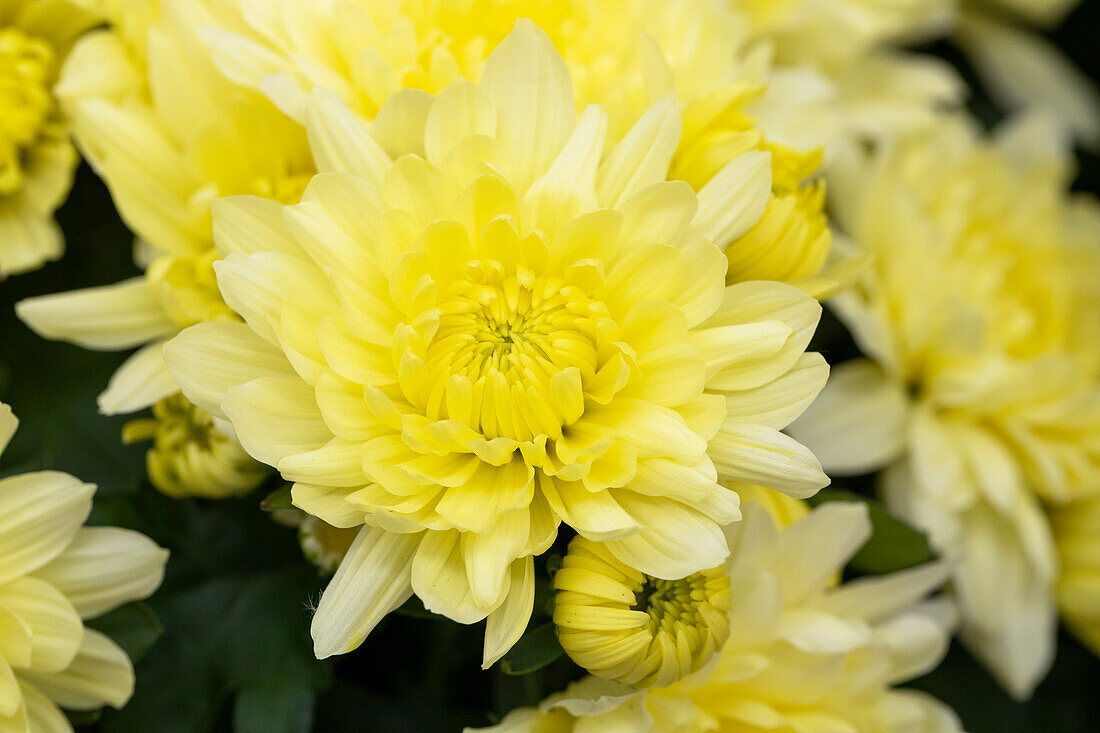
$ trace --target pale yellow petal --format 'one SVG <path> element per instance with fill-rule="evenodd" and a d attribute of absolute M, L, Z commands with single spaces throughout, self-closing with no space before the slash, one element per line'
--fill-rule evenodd
<path fill-rule="evenodd" d="M 180 388 L 190 401 L 211 414 L 223 417 L 222 406 L 227 391 L 255 378 L 270 377 L 288 377 L 294 374 L 285 356 L 280 350 L 258 336 L 246 324 L 231 322 L 209 322 L 190 327 L 164 346 L 163 356 L 179 383 Z"/>
<path fill-rule="evenodd" d="M 82 527 L 62 554 L 35 572 L 35 576 L 52 584 L 70 600 L 83 618 L 95 617 L 125 603 L 146 598 L 158 588 L 162 580 L 168 553 L 143 534 L 130 530 L 112 527 Z"/>
<path fill-rule="evenodd" d="M 263 377 L 230 389 L 226 394 L 224 412 L 233 425 L 241 445 L 256 459 L 276 467 L 283 458 L 318 449 L 334 437 L 325 424 L 317 407 L 313 389 L 301 379 L 284 377 Z"/>
<path fill-rule="evenodd" d="M 111 285 L 31 298 L 19 302 L 16 306 L 17 315 L 38 334 L 49 339 L 69 341 L 88 348 L 110 350 L 129 348 L 176 332 L 179 328 L 168 316 L 156 293 L 144 278 L 139 277 Z"/>
<path fill-rule="evenodd" d="M 70 665 L 62 671 L 54 673 L 27 672 L 25 676 L 34 686 L 59 705 L 71 710 L 95 710 L 106 704 L 116 708 L 123 707 L 133 693 L 134 679 L 132 664 L 124 651 L 105 635 L 92 629 L 85 629 L 78 653 Z"/>
<path fill-rule="evenodd" d="M 132 412 L 143 409 L 178 392 L 179 387 L 162 355 L 164 341 L 157 341 L 140 349 L 130 356 L 111 377 L 107 389 L 97 397 L 97 404 L 101 413 L 108 415 Z"/>
<path fill-rule="evenodd" d="M 402 604 L 412 595 L 411 572 L 413 557 L 421 541 L 421 535 L 391 533 L 377 528 L 363 527 L 322 596 L 312 623 L 312 633 L 317 657 L 322 659 L 337 654 L 346 653 L 358 647 L 370 632 L 384 616 Z"/>
<path fill-rule="evenodd" d="M 16 579 L 41 567 L 60 554 L 73 539 L 90 512 L 95 487 L 62 473 L 45 471 L 23 474 L 0 480 L 0 584 Z"/>

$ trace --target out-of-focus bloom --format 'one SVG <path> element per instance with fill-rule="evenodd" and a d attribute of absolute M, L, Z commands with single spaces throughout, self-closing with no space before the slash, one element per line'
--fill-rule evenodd
<path fill-rule="evenodd" d="M 105 414 L 132 413 L 173 397 L 179 390 L 160 353 L 163 343 L 189 324 L 236 317 L 219 295 L 211 263 L 215 260 L 209 203 L 219 196 L 246 193 L 296 203 L 314 169 L 304 132 L 263 98 L 224 80 L 209 60 L 196 29 L 218 22 L 233 22 L 219 12 L 224 4 L 185 0 L 137 0 L 126 3 L 98 2 L 95 7 L 115 24 L 86 36 L 75 46 L 56 88 L 82 151 L 108 186 L 121 215 L 139 238 L 134 254 L 145 275 L 116 284 L 29 299 L 17 305 L 18 315 L 43 337 L 70 341 L 88 348 L 111 350 L 141 346 L 120 368 L 98 400 Z M 255 485 L 257 472 L 219 438 L 227 464 L 198 466 L 193 459 L 211 457 L 205 445 L 178 446 L 170 458 L 162 449 L 150 454 L 150 479 L 167 493 L 180 494 L 179 477 L 210 483 L 189 483 L 186 494 L 212 496 L 244 492 Z M 245 482 L 233 488 L 224 484 L 236 471 Z M 201 423 L 210 418 L 191 413 Z"/>
<path fill-rule="evenodd" d="M 1013 694 L 1026 697 L 1050 666 L 1055 638 L 1054 588 L 1059 570 L 1043 503 L 1056 505 L 1100 491 L 1100 302 L 1095 285 L 1100 272 L 1100 209 L 1094 199 L 1067 195 L 1071 159 L 1059 127 L 1037 116 L 1010 124 L 993 141 L 982 141 L 960 120 L 872 162 L 838 190 L 837 207 L 842 226 L 875 262 L 862 284 L 835 300 L 836 309 L 869 359 L 841 364 L 823 395 L 791 431 L 813 448 L 832 474 L 863 473 L 889 464 L 883 487 L 891 508 L 928 531 L 933 543 L 958 562 L 953 585 L 963 616 L 962 637 Z"/>
<path fill-rule="evenodd" d="M 604 156 L 607 116 L 594 106 L 577 118 L 569 72 L 543 32 L 524 20 L 489 58 L 478 86 L 458 80 L 421 112 L 414 96 L 392 103 L 399 126 L 369 126 L 330 92 L 316 91 L 306 118 L 314 155 L 322 169 L 296 207 L 243 196 L 216 205 L 218 287 L 245 322 L 219 321 L 192 326 L 164 350 L 185 394 L 202 408 L 231 421 L 245 449 L 295 482 L 294 503 L 338 528 L 366 524 L 322 598 L 313 626 L 317 653 L 326 656 L 355 648 L 380 618 L 415 591 L 429 609 L 468 624 L 488 617 L 484 663 L 492 663 L 519 637 L 532 610 L 534 556 L 550 546 L 562 521 L 605 545 L 618 559 L 658 578 L 678 578 L 719 564 L 728 551 L 719 526 L 738 518 L 737 495 L 717 480 L 760 484 L 805 497 L 828 482 L 810 453 L 780 432 L 817 394 L 828 370 L 820 356 L 803 352 L 820 316 L 818 303 L 799 290 L 774 281 L 725 285 L 725 258 L 713 242 L 730 241 L 754 225 L 770 199 L 769 155 L 752 151 L 730 162 L 699 193 L 665 176 L 679 140 L 679 111 L 673 100 L 661 100 Z"/>
<path fill-rule="evenodd" d="M 561 567 L 554 575 L 555 598 L 553 615 L 559 642 L 572 659 L 593 674 L 637 687 L 666 686 L 698 670 L 719 650 L 729 634 L 727 613 L 730 603 L 730 581 L 721 568 L 706 570 L 674 581 L 650 577 L 623 563 L 600 544 L 578 536 L 572 540 Z"/>
<path fill-rule="evenodd" d="M 95 16 L 64 0 L 6 0 L 0 7 L 0 277 L 31 270 L 62 255 L 63 235 L 53 220 L 53 213 L 67 197 L 78 158 L 69 139 L 69 127 L 51 91 L 62 63 L 76 39 L 98 21 Z"/>
<path fill-rule="evenodd" d="M 1078 139 L 1094 148 L 1100 144 L 1100 96 L 1094 83 L 1055 46 L 1041 36 L 1041 32 L 1057 25 L 1079 4 L 1080 0 L 956 0 L 961 8 L 953 39 L 965 53 L 995 100 L 1008 110 L 1039 110 L 1056 116 L 1073 131 Z"/>
<path fill-rule="evenodd" d="M 1096 654 L 1100 656 L 1100 496 L 1070 503 L 1053 510 L 1051 517 L 1053 532 L 1061 563 L 1061 572 L 1058 585 L 1058 603 L 1068 625 Z"/>
<path fill-rule="evenodd" d="M 137 532 L 111 527 L 82 527 L 92 507 L 94 487 L 65 474 L 45 470 L 0 479 L 0 620 L 0 726 L 3 730 L 30 733 L 73 730 L 62 710 L 95 710 L 105 705 L 121 708 L 133 693 L 134 675 L 128 655 L 103 633 L 84 627 L 83 619 L 93 618 L 127 602 L 147 597 L 160 585 L 168 553 Z M 0 450 L 4 449 L 18 424 L 7 405 L 0 405 Z"/>
<path fill-rule="evenodd" d="M 128 422 L 123 431 L 123 443 L 131 443 L 152 440 L 153 445 L 146 454 L 147 473 L 154 487 L 170 497 L 224 498 L 246 494 L 263 482 L 269 473 L 267 468 L 249 456 L 236 440 L 223 433 L 209 414 L 191 404 L 179 393 L 157 403 L 152 407 L 153 416 Z"/>
<path fill-rule="evenodd" d="M 83 37 L 66 62 L 57 90 L 81 149 L 108 186 L 122 216 L 140 240 L 135 254 L 146 275 L 113 285 L 30 299 L 19 304 L 19 315 L 44 337 L 67 340 L 89 348 L 113 350 L 142 346 L 118 371 L 98 402 L 103 413 L 114 414 L 141 410 L 179 391 L 160 355 L 161 344 L 188 324 L 235 316 L 220 299 L 211 265 L 215 257 L 209 203 L 218 196 L 248 193 L 295 202 L 314 170 L 304 133 L 263 98 L 226 81 L 215 69 L 198 38 L 198 28 L 215 23 L 216 15 L 199 0 L 141 0 L 116 7 L 108 3 L 99 7 L 116 25 Z"/>
<path fill-rule="evenodd" d="M 649 106 L 673 92 L 684 106 L 682 137 L 668 177 L 685 180 L 698 191 L 731 160 L 754 149 L 772 152 L 774 198 L 760 224 L 735 242 L 715 242 L 730 254 L 730 282 L 760 279 L 788 281 L 819 297 L 839 288 L 842 270 L 820 276 L 832 244 L 823 208 L 823 184 L 814 180 L 821 164 L 822 135 L 808 139 L 803 152 L 765 138 L 751 111 L 762 95 L 768 70 L 764 55 L 750 50 L 747 19 L 724 0 L 565 0 L 556 3 L 483 0 L 423 3 L 406 0 L 337 0 L 333 2 L 282 0 L 259 14 L 246 2 L 235 0 L 250 25 L 246 33 L 211 28 L 204 35 L 220 68 L 233 80 L 270 96 L 290 117 L 305 122 L 308 94 L 316 85 L 336 90 L 351 108 L 383 130 L 396 124 L 386 105 L 396 95 L 422 115 L 429 98 L 459 78 L 478 80 L 487 56 L 520 17 L 529 18 L 548 34 L 571 71 L 577 108 L 598 103 L 608 115 L 608 140 L 617 143 Z M 790 80 L 785 98 L 775 97 L 774 114 L 801 117 L 801 101 L 812 96 L 810 81 Z"/>
<path fill-rule="evenodd" d="M 517 709 L 491 730 L 500 733 L 578 733 L 582 731 L 613 730 L 634 733 L 671 733 L 714 730 L 873 731 L 959 731 L 959 723 L 951 711 L 936 700 L 919 692 L 892 688 L 935 667 L 947 648 L 950 606 L 937 600 L 922 601 L 947 575 L 945 566 L 935 563 L 886 576 L 866 578 L 838 586 L 835 580 L 845 563 L 871 535 L 865 504 L 830 502 L 786 529 L 777 529 L 767 511 L 747 504 L 744 519 L 726 529 L 732 554 L 720 571 L 729 579 L 728 639 L 713 660 L 699 671 L 671 685 L 641 690 L 591 676 L 543 702 L 538 709 Z"/>
<path fill-rule="evenodd" d="M 357 529 L 335 527 L 312 515 L 305 515 L 298 527 L 300 544 L 305 557 L 325 575 L 333 575 L 350 548 L 358 533 Z"/>
<path fill-rule="evenodd" d="M 769 96 L 761 106 L 761 113 L 774 132 L 781 132 L 788 141 L 830 141 L 830 158 L 852 154 L 851 147 L 865 138 L 879 139 L 932 124 L 939 109 L 961 104 L 965 86 L 948 64 L 932 57 L 902 52 L 901 46 L 943 35 L 953 22 L 955 0 L 725 0 L 749 19 L 750 37 L 761 48 L 769 50 L 774 59 Z M 813 114 L 798 114 L 792 99 L 800 99 L 807 105 L 820 104 Z M 829 82 L 814 84 L 812 74 L 816 72 Z"/>

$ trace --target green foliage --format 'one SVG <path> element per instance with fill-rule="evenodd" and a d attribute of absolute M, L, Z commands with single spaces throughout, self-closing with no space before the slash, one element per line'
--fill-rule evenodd
<path fill-rule="evenodd" d="M 884 574 L 906 569 L 933 560 L 936 556 L 929 545 L 926 535 L 893 515 L 878 501 L 851 492 L 838 489 L 824 489 L 808 501 L 814 506 L 831 501 L 861 502 L 867 505 L 872 526 L 872 536 L 850 561 L 849 566 L 857 572 L 868 574 Z"/>
<path fill-rule="evenodd" d="M 550 622 L 528 630 L 524 635 L 500 661 L 500 668 L 506 674 L 515 676 L 529 674 L 545 667 L 564 655 L 564 651 L 560 645 L 556 636 L 554 624 Z"/>

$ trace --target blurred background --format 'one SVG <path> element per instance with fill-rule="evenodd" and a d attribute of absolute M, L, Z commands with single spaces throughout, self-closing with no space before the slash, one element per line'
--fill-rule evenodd
<path fill-rule="evenodd" d="M 296 533 L 256 506 L 281 484 L 275 479 L 245 499 L 214 502 L 167 499 L 145 481 L 143 445 L 123 446 L 119 437 L 126 419 L 98 416 L 94 399 L 125 355 L 97 353 L 38 339 L 14 317 L 12 304 L 27 296 L 113 282 L 139 273 L 130 260 L 131 235 L 118 219 L 105 188 L 84 165 L 68 203 L 58 213 L 69 245 L 65 258 L 37 272 L 11 278 L 0 287 L 0 399 L 11 404 L 22 425 L 0 464 L 0 474 L 47 468 L 66 471 L 100 486 L 92 522 L 139 529 L 173 552 L 164 587 L 150 602 L 127 606 L 91 624 L 118 640 L 137 661 L 137 694 L 125 710 L 73 718 L 80 729 L 107 733 L 237 731 L 244 733 L 458 731 L 464 725 L 486 725 L 515 706 L 536 702 L 580 674 L 564 657 L 528 675 L 514 676 L 480 669 L 482 628 L 435 621 L 413 604 L 390 616 L 357 652 L 325 663 L 314 660 L 309 635 L 309 606 L 318 599 L 325 580 L 302 557 Z M 952 705 L 972 733 L 1100 731 L 1100 662 L 1068 634 L 1061 635 L 1055 667 L 1029 703 L 1014 703 L 960 647 L 953 648 L 939 669 L 914 683 Z M 1100 0 L 1087 0 L 1049 37 L 1095 80 L 1100 80 Z M 834 363 L 855 349 L 837 321 L 826 317 L 814 346 Z M 1081 150 L 1077 189 L 1100 194 L 1100 156 Z M 966 61 L 949 44 L 937 43 L 919 49 L 951 60 L 972 84 L 976 81 Z M 969 105 L 986 124 L 995 124 L 1001 114 L 987 97 L 976 92 Z M 868 478 L 845 481 L 838 487 L 869 494 Z M 549 597 L 543 577 L 533 625 Z"/>

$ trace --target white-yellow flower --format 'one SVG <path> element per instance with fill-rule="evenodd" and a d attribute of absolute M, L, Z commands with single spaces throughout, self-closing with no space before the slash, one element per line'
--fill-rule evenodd
<path fill-rule="evenodd" d="M 609 139 L 616 142 L 645 108 L 674 91 L 686 101 L 682 139 L 669 177 L 683 178 L 699 189 L 736 156 L 758 150 L 772 154 L 773 193 L 758 224 L 732 241 L 716 242 L 730 257 L 730 282 L 764 279 L 788 281 L 819 297 L 837 290 L 846 275 L 825 268 L 832 240 L 824 212 L 824 183 L 815 180 L 821 151 L 802 152 L 766 139 L 745 110 L 760 95 L 761 58 L 743 58 L 738 43 L 743 22 L 721 2 L 694 0 L 689 4 L 617 2 L 516 3 L 509 0 L 479 0 L 466 8 L 454 4 L 281 1 L 268 5 L 204 0 L 141 0 L 130 3 L 102 0 L 92 3 L 114 26 L 85 38 L 67 64 L 58 89 L 82 149 L 107 184 L 124 219 L 139 237 L 137 256 L 145 276 L 112 285 L 29 299 L 19 304 L 18 313 L 38 334 L 95 349 L 139 348 L 116 373 L 98 403 L 104 414 L 127 413 L 169 400 L 177 389 L 161 358 L 162 343 L 188 324 L 236 317 L 223 303 L 214 282 L 210 202 L 221 196 L 246 193 L 295 204 L 314 169 L 302 129 L 264 98 L 269 94 L 294 120 L 304 121 L 303 101 L 315 85 L 335 88 L 385 136 L 400 137 L 401 109 L 422 118 L 433 93 L 460 77 L 478 78 L 488 52 L 521 15 L 532 14 L 559 42 L 575 76 L 577 105 L 600 102 L 609 114 Z M 211 461 L 199 473 L 218 474 L 225 466 Z M 628 28 L 610 36 L 600 31 L 611 23 Z M 208 494 L 225 492 L 219 485 L 194 488 Z"/>
<path fill-rule="evenodd" d="M 1056 26 L 1079 4 L 1081 0 L 953 0 L 959 7 L 959 15 L 952 38 L 964 52 L 995 100 L 1008 110 L 1039 110 L 1057 117 L 1072 130 L 1078 139 L 1094 148 L 1100 144 L 1100 95 L 1095 84 L 1053 44 L 1041 36 L 1042 32 Z"/>
<path fill-rule="evenodd" d="M 671 99 L 656 104 L 605 156 L 606 114 L 591 106 L 577 120 L 569 71 L 542 32 L 524 20 L 491 56 L 478 85 L 458 80 L 423 111 L 407 95 L 394 104 L 399 126 L 371 127 L 330 92 L 315 92 L 307 123 L 315 158 L 326 173 L 314 177 L 297 207 L 245 196 L 217 203 L 218 287 L 245 322 L 220 321 L 192 326 L 164 352 L 186 395 L 202 408 L 231 421 L 244 448 L 294 481 L 294 503 L 339 528 L 367 523 L 321 601 L 313 628 L 321 657 L 354 649 L 381 617 L 415 591 L 428 608 L 468 624 L 488 617 L 485 658 L 488 665 L 509 648 L 527 623 L 533 597 L 533 557 L 551 545 L 561 520 L 654 577 L 675 578 L 719 564 L 728 552 L 719 526 L 738 518 L 737 496 L 717 481 L 758 483 L 804 497 L 827 482 L 811 453 L 779 432 L 818 392 L 828 370 L 820 356 L 803 352 L 820 316 L 818 303 L 794 287 L 772 282 L 724 283 L 725 259 L 713 242 L 728 241 L 754 224 L 769 201 L 769 155 L 753 151 L 730 162 L 701 192 L 665 177 L 679 138 L 679 109 Z"/>
<path fill-rule="evenodd" d="M 813 448 L 831 474 L 863 473 L 888 465 L 883 489 L 892 508 L 928 531 L 933 542 L 957 563 L 953 586 L 961 609 L 963 638 L 1015 696 L 1027 696 L 1048 668 L 1054 649 L 1057 560 L 1045 508 L 1100 492 L 1100 302 L 1094 285 L 1100 272 L 1100 208 L 1094 199 L 1067 195 L 1070 156 L 1059 127 L 1032 116 L 1005 128 L 993 141 L 980 140 L 962 121 L 946 122 L 936 133 L 911 141 L 864 168 L 837 197 L 840 222 L 861 248 L 874 257 L 874 266 L 855 290 L 837 297 L 834 305 L 868 359 L 840 365 L 820 399 L 791 430 Z"/>
<path fill-rule="evenodd" d="M 73 730 L 62 710 L 95 710 L 105 705 L 121 708 L 133 693 L 134 675 L 127 654 L 103 633 L 84 627 L 83 619 L 96 617 L 124 603 L 147 597 L 160 585 L 167 553 L 142 534 L 115 527 L 82 527 L 90 511 L 95 487 L 60 472 L 40 471 L 0 479 L 0 729 L 17 733 Z M 0 451 L 5 447 L 18 424 L 7 405 L 0 405 Z"/>
<path fill-rule="evenodd" d="M 1068 625 L 1093 652 L 1100 656 L 1100 496 L 1065 504 L 1053 511 L 1051 517 L 1052 529 L 1061 565 L 1057 595 L 1059 607 Z"/>
<path fill-rule="evenodd" d="M 219 196 L 250 193 L 295 203 L 314 168 L 303 130 L 280 114 L 266 99 L 224 80 L 210 62 L 198 37 L 198 28 L 223 20 L 222 3 L 199 0 L 136 0 L 126 3 L 90 3 L 115 25 L 89 34 L 77 44 L 63 70 L 57 91 L 82 151 L 106 183 L 123 218 L 138 237 L 134 255 L 145 275 L 114 284 L 29 299 L 17 305 L 19 316 L 41 335 L 104 351 L 140 347 L 117 371 L 98 401 L 104 414 L 129 413 L 152 406 L 159 416 L 191 413 L 195 425 L 211 423 L 211 417 L 178 405 L 178 388 L 160 354 L 163 343 L 189 324 L 237 317 L 221 300 L 214 278 L 210 202 Z M 210 436 L 221 449 L 212 450 L 197 437 L 205 431 L 173 432 L 171 452 L 162 446 L 149 454 L 150 480 L 169 494 L 217 496 L 239 494 L 255 486 L 262 470 L 214 426 Z M 163 424 L 162 437 L 173 431 Z"/>
<path fill-rule="evenodd" d="M 893 687 L 934 668 L 946 650 L 951 622 L 950 608 L 939 600 L 924 600 L 948 575 L 945 565 L 934 563 L 886 576 L 865 578 L 838 586 L 835 579 L 847 561 L 869 537 L 871 529 L 864 504 L 829 503 L 782 530 L 762 507 L 747 504 L 744 519 L 726 529 L 732 554 L 721 570 L 729 581 L 728 640 L 710 663 L 674 684 L 642 690 L 592 676 L 545 700 L 537 709 L 519 709 L 490 730 L 500 733 L 576 733 L 611 730 L 627 733 L 680 733 L 722 730 L 768 730 L 822 733 L 829 731 L 960 731 L 959 723 L 950 709 L 928 695 Z"/>
<path fill-rule="evenodd" d="M 69 126 L 51 91 L 62 63 L 76 39 L 98 21 L 96 17 L 66 0 L 3 0 L 0 4 L 0 277 L 31 270 L 62 255 L 64 238 L 52 215 L 67 197 L 78 158 L 69 139 Z"/>
<path fill-rule="evenodd" d="M 192 323 L 235 316 L 220 299 L 211 267 L 214 256 L 209 203 L 219 196 L 250 193 L 295 203 L 314 168 L 303 131 L 262 98 L 225 80 L 212 65 L 198 37 L 198 29 L 221 20 L 220 4 L 203 0 L 137 0 L 124 4 L 100 3 L 95 6 L 116 24 L 87 35 L 73 48 L 56 89 L 81 150 L 109 187 L 119 212 L 139 239 L 134 255 L 146 274 L 112 285 L 29 299 L 19 304 L 18 314 L 44 337 L 65 340 L 93 349 L 114 350 L 142 346 L 120 368 L 99 400 L 100 411 L 110 415 L 141 410 L 179 391 L 159 352 L 164 341 Z"/>
<path fill-rule="evenodd" d="M 940 60 L 900 50 L 907 44 L 940 36 L 950 29 L 957 0 L 724 0 L 748 18 L 750 39 L 774 55 L 774 69 L 769 96 L 758 109 L 770 129 L 792 141 L 829 141 L 831 158 L 853 155 L 852 146 L 867 138 L 889 139 L 901 132 L 933 125 L 940 108 L 959 106 L 966 90 L 956 72 Z M 814 114 L 789 115 L 794 98 L 808 106 L 817 105 Z"/>
<path fill-rule="evenodd" d="M 383 129 L 396 123 L 387 106 L 396 95 L 423 112 L 429 98 L 459 78 L 478 80 L 487 55 L 521 18 L 529 18 L 549 35 L 571 72 L 577 109 L 596 103 L 608 114 L 608 140 L 617 143 L 649 106 L 674 92 L 684 107 L 682 137 L 668 177 L 688 181 L 697 191 L 732 159 L 751 150 L 767 150 L 773 154 L 773 199 L 759 226 L 733 242 L 715 242 L 730 254 L 730 282 L 768 278 L 793 283 L 819 297 L 837 289 L 841 273 L 822 274 L 832 241 L 823 210 L 823 183 L 813 181 L 823 161 L 819 147 L 828 136 L 814 135 L 798 150 L 766 137 L 752 114 L 769 74 L 764 55 L 749 47 L 748 20 L 725 0 L 562 0 L 554 3 L 510 0 L 465 0 L 425 3 L 412 0 L 337 0 L 330 2 L 279 0 L 258 14 L 249 2 L 234 0 L 248 26 L 246 31 L 212 28 L 203 33 L 217 64 L 230 78 L 267 95 L 292 118 L 304 122 L 310 91 L 318 85 L 337 91 L 351 109 Z M 773 117 L 805 118 L 801 106 L 812 83 L 790 79 L 785 96 L 773 95 L 769 111 Z"/>

